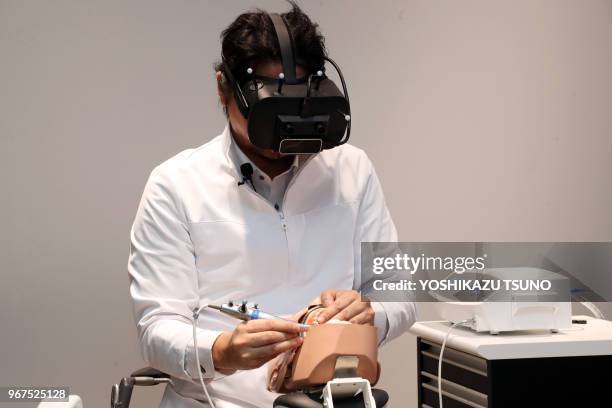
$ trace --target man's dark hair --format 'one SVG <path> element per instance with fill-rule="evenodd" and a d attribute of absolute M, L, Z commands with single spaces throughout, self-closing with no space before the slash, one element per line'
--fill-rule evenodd
<path fill-rule="evenodd" d="M 279 45 L 273 24 L 266 11 L 258 9 L 240 14 L 223 32 L 220 37 L 222 45 L 222 56 L 236 80 L 240 83 L 245 78 L 247 67 L 254 67 L 258 62 L 269 61 L 281 61 Z M 318 29 L 318 24 L 312 22 L 294 1 L 288 0 L 292 7 L 290 11 L 281 14 L 287 26 L 293 41 L 296 60 L 309 72 L 314 72 L 323 67 L 326 54 L 324 39 Z M 223 75 L 222 88 L 227 95 L 231 94 L 231 88 L 227 81 L 227 75 Z M 217 62 L 214 66 L 215 71 L 225 71 L 221 62 Z"/>

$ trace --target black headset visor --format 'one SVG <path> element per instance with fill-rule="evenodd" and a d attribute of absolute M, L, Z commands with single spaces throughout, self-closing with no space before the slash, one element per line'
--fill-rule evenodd
<path fill-rule="evenodd" d="M 259 148 L 268 149 L 287 154 L 311 154 L 346 143 L 350 135 L 350 104 L 345 82 L 339 67 L 330 58 L 325 59 L 334 66 L 342 82 L 342 93 L 333 81 L 326 76 L 324 67 L 302 78 L 296 78 L 296 68 L 291 37 L 282 17 L 277 14 L 271 14 L 281 51 L 283 72 L 278 79 L 257 75 L 250 68 L 239 85 L 224 61 L 224 70 L 232 86 L 239 109 L 248 122 L 247 128 L 250 141 Z"/>

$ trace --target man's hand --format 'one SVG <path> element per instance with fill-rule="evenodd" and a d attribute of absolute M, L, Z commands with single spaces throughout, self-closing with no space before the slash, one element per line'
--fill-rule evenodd
<path fill-rule="evenodd" d="M 320 297 L 321 303 L 326 309 L 319 313 L 316 319 L 319 323 L 324 323 L 333 318 L 340 320 L 349 321 L 352 323 L 373 325 L 375 314 L 368 299 L 362 296 L 357 292 L 353 290 L 328 290 L 321 293 Z"/>
<path fill-rule="evenodd" d="M 212 350 L 213 363 L 216 369 L 222 372 L 251 369 L 257 368 L 278 355 L 286 351 L 299 347 L 303 341 L 299 334 L 303 330 L 297 323 L 283 320 L 251 320 L 240 324 L 231 332 L 224 332 L 217 339 L 213 345 Z"/>

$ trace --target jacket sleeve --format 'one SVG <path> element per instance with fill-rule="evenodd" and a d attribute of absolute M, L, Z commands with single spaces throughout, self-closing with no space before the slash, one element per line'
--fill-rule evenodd
<path fill-rule="evenodd" d="M 396 229 L 386 204 L 381 185 L 371 161 L 366 156 L 367 164 L 367 180 L 358 211 L 355 239 L 355 258 L 354 262 L 355 268 L 355 282 L 354 287 L 357 289 L 361 288 L 362 283 L 368 281 L 372 277 L 362 275 L 361 242 L 383 242 L 396 243 L 398 238 Z M 416 308 L 414 302 L 384 302 L 372 302 L 372 306 L 375 312 L 375 322 L 379 330 L 379 339 L 382 343 L 387 342 L 397 337 L 407 330 L 416 320 Z M 385 334 L 381 327 L 385 322 L 380 316 L 383 312 L 386 316 L 387 329 Z"/>
<path fill-rule="evenodd" d="M 132 227 L 128 269 L 130 281 L 130 293 L 132 298 L 140 348 L 144 360 L 153 367 L 171 375 L 184 379 L 194 379 L 198 377 L 193 341 L 192 310 L 199 305 L 198 280 L 196 271 L 194 250 L 188 231 L 186 219 L 179 200 L 173 190 L 171 180 L 156 168 L 149 177 Z M 198 328 L 197 333 L 201 370 L 205 378 L 213 378 L 215 374 L 211 351 L 213 343 L 221 332 Z"/>

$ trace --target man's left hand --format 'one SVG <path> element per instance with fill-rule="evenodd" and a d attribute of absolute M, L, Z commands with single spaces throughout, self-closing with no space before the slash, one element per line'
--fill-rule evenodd
<path fill-rule="evenodd" d="M 325 323 L 333 318 L 357 324 L 366 324 L 373 325 L 375 313 L 372 308 L 369 300 L 353 290 L 337 290 L 331 289 L 321 293 L 320 297 L 321 303 L 326 309 L 319 313 L 316 319 L 319 324 Z"/>

